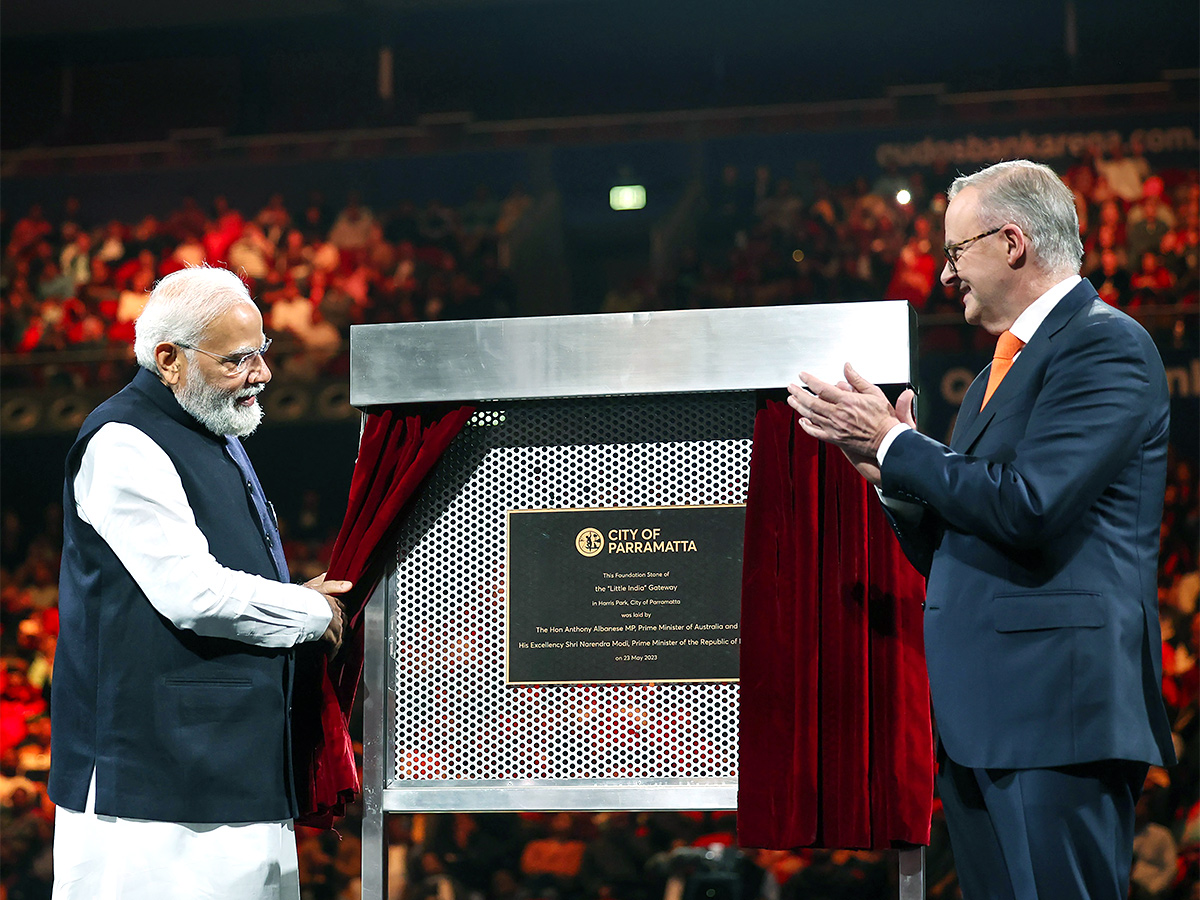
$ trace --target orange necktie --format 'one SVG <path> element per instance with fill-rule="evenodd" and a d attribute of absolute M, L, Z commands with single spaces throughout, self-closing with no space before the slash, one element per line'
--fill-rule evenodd
<path fill-rule="evenodd" d="M 1026 344 L 1006 329 L 999 337 L 994 354 L 984 398 L 981 406 L 981 410 L 986 407 L 989 400 L 1013 364 L 1013 358 Z"/>

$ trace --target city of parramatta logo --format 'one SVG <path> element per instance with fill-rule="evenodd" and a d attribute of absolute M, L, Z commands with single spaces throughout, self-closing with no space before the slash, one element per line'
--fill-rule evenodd
<path fill-rule="evenodd" d="M 585 557 L 593 557 L 601 553 L 604 548 L 604 538 L 601 532 L 595 528 L 589 527 L 579 532 L 575 540 L 575 545 L 578 552 Z"/>

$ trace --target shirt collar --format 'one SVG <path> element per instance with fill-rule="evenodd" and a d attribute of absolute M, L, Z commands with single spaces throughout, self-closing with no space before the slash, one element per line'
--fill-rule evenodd
<path fill-rule="evenodd" d="M 1027 307 L 1017 318 L 1009 330 L 1015 336 L 1027 344 L 1041 324 L 1055 307 L 1082 279 L 1080 275 L 1072 275 L 1053 286 Z"/>

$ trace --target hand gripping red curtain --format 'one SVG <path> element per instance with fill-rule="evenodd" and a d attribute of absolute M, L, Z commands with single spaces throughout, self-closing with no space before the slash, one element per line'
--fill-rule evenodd
<path fill-rule="evenodd" d="M 333 549 L 328 578 L 355 581 L 355 587 L 345 597 L 347 620 L 341 653 L 330 662 L 316 645 L 305 646 L 297 656 L 292 724 L 294 775 L 300 809 L 299 824 L 328 829 L 361 789 L 348 724 L 363 666 L 363 608 L 382 571 L 385 555 L 392 546 L 390 537 L 398 517 L 427 474 L 475 410 L 470 406 L 444 412 L 405 415 L 393 408 L 367 414 L 351 484 L 347 511 Z"/>

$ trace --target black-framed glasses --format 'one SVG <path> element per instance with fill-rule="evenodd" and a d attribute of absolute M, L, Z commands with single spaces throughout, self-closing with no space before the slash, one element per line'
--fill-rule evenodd
<path fill-rule="evenodd" d="M 175 342 L 176 346 L 185 349 L 195 350 L 223 363 L 233 367 L 225 372 L 230 376 L 243 373 L 257 360 L 261 360 L 273 342 L 271 338 L 267 338 L 261 347 L 247 352 L 227 356 L 223 356 L 186 343 Z"/>
<path fill-rule="evenodd" d="M 951 244 L 945 245 L 943 251 L 952 272 L 957 276 L 957 262 L 967 247 L 973 243 L 983 238 L 999 232 L 1003 229 L 1004 224 L 973 237 Z"/>

